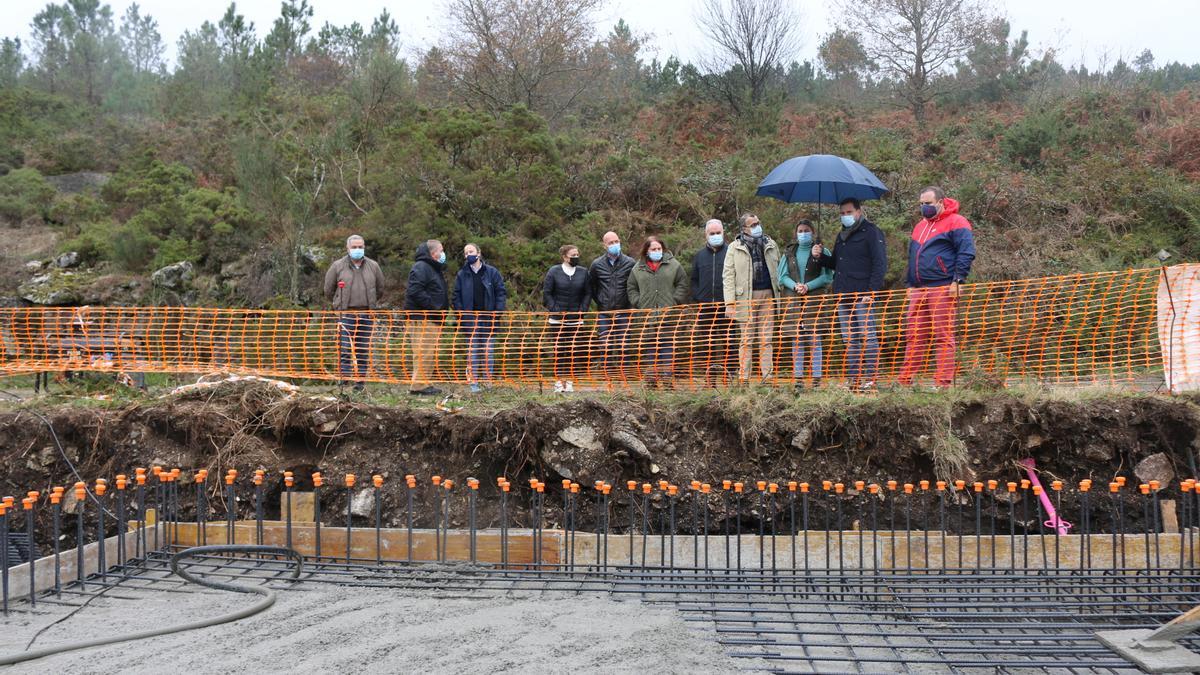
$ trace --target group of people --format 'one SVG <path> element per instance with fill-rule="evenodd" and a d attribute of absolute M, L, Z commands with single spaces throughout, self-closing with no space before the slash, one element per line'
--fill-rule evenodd
<path fill-rule="evenodd" d="M 705 243 L 692 257 L 690 275 L 658 236 L 647 236 L 633 257 L 627 254 L 616 231 L 602 236 L 603 253 L 584 266 L 578 245 L 560 246 L 561 262 L 548 269 L 543 282 L 543 302 L 553 334 L 555 392 L 572 392 L 576 374 L 589 368 L 588 358 L 601 358 L 601 366 L 619 374 L 630 359 L 638 359 L 648 386 L 670 386 L 673 379 L 675 327 L 667 326 L 664 312 L 643 313 L 632 326 L 630 309 L 651 310 L 702 302 L 694 320 L 698 342 L 719 355 L 710 360 L 718 370 L 735 370 L 740 381 L 753 379 L 755 351 L 762 380 L 773 378 L 776 321 L 792 339 L 793 375 L 797 388 L 820 386 L 824 371 L 823 329 L 834 320 L 845 345 L 846 377 L 853 390 L 874 389 L 879 365 L 880 343 L 873 293 L 883 290 L 888 258 L 884 233 L 865 216 L 860 200 L 849 197 L 840 203 L 841 227 L 830 249 L 818 240 L 813 223 L 800 219 L 785 247 L 766 234 L 756 214 L 741 214 L 736 235 L 728 240 L 721 220 L 709 220 L 704 227 Z M 485 261 L 480 246 L 469 242 L 462 250 L 463 262 L 449 290 L 445 277 L 447 256 L 441 241 L 429 240 L 418 246 L 405 293 L 404 309 L 412 311 L 406 323 L 413 356 L 411 393 L 427 395 L 442 393 L 432 384 L 445 311 L 452 308 L 459 316 L 458 328 L 468 348 L 466 378 L 475 392 L 493 380 L 495 339 L 499 328 L 498 313 L 507 309 L 507 292 L 501 272 Z M 911 386 L 932 342 L 936 353 L 935 387 L 949 387 L 955 378 L 955 322 L 957 299 L 976 255 L 971 225 L 940 187 L 930 185 L 919 193 L 920 220 L 911 233 L 908 250 L 905 358 L 897 380 Z M 341 375 L 361 390 L 367 372 L 372 318 L 384 285 L 379 265 L 366 256 L 363 238 L 354 234 L 347 241 L 347 255 L 333 263 L 326 276 L 324 291 L 338 315 Z M 824 295 L 838 296 L 828 302 L 775 302 L 779 299 Z M 595 333 L 585 333 L 586 316 L 596 304 Z M 737 339 L 736 365 L 731 358 L 733 335 Z M 821 309 L 833 305 L 832 315 Z"/>

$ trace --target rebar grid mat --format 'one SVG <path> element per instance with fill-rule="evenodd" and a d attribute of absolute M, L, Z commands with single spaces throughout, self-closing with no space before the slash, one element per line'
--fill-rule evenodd
<path fill-rule="evenodd" d="M 731 656 L 745 658 L 748 666 L 780 672 L 858 672 L 867 673 L 1002 672 L 1104 673 L 1139 671 L 1095 639 L 1094 632 L 1114 628 L 1155 628 L 1200 602 L 1200 576 L 1193 570 L 1165 569 L 1101 571 L 1011 569 L 887 572 L 865 569 L 807 572 L 667 567 L 524 565 L 518 569 L 452 563 L 416 564 L 309 558 L 299 582 L 285 579 L 293 568 L 281 558 L 208 555 L 189 560 L 187 571 L 203 578 L 286 590 L 314 583 L 366 589 L 386 588 L 481 597 L 512 594 L 535 602 L 542 593 L 601 593 L 673 608 L 714 637 Z M 167 561 L 178 547 L 171 547 L 63 587 L 61 595 L 47 592 L 38 604 L 79 605 L 100 592 L 113 601 L 135 601 L 150 593 L 213 592 L 189 585 L 172 575 Z M 1194 651 L 1200 651 L 1200 637 L 1181 642 Z"/>

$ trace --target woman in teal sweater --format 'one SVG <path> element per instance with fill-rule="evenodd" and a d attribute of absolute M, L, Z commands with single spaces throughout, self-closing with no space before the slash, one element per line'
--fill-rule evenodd
<path fill-rule="evenodd" d="M 814 230 L 810 221 L 805 219 L 798 222 L 793 240 L 786 249 L 779 264 L 778 277 L 780 282 L 785 330 L 793 337 L 793 371 L 797 390 L 803 389 L 805 354 L 807 350 L 811 360 L 810 376 L 812 387 L 819 387 L 823 372 L 823 347 L 819 332 L 818 320 L 823 303 L 821 298 L 810 297 L 825 293 L 832 281 L 834 272 L 812 256 L 814 241 Z M 822 256 L 832 256 L 825 249 Z"/>

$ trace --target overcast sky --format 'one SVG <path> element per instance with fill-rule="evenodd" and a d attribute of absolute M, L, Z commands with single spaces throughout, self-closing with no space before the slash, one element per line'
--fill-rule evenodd
<path fill-rule="evenodd" d="M 1196 30 L 1200 23 L 1200 0 L 1142 0 L 1118 3 L 1111 0 L 1002 0 L 996 6 L 1010 18 L 1015 31 L 1027 30 L 1036 52 L 1053 47 L 1064 65 L 1112 63 L 1119 57 L 1130 60 L 1149 47 L 1160 64 L 1171 61 L 1200 62 L 1200 47 Z M 598 18 L 598 32 L 603 33 L 623 17 L 637 33 L 650 34 L 651 55 L 664 59 L 673 53 L 686 61 L 695 59 L 706 47 L 693 19 L 697 0 L 610 0 Z M 413 54 L 435 43 L 444 26 L 441 1 L 386 2 L 382 0 L 310 0 L 314 7 L 313 31 L 326 22 L 342 25 L 357 21 L 366 25 L 386 6 L 401 28 L 407 47 Z M 218 21 L 228 3 L 219 1 L 141 0 L 140 7 L 157 20 L 167 46 L 167 59 L 174 60 L 176 41 L 185 30 L 195 28 L 205 20 Z M 0 35 L 21 37 L 29 53 L 29 22 L 46 3 L 35 0 L 0 0 Z M 804 20 L 802 60 L 815 58 L 816 45 L 834 25 L 823 0 L 798 0 Z M 238 10 L 254 23 L 260 38 L 267 33 L 281 6 L 279 0 L 240 0 Z M 118 20 L 130 2 L 114 0 L 110 3 Z"/>

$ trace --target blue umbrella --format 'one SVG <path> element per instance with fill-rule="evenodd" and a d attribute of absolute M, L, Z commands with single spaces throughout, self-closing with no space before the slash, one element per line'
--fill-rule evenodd
<path fill-rule="evenodd" d="M 889 190 L 870 170 L 857 162 L 832 155 L 809 155 L 792 158 L 780 164 L 760 183 L 756 192 L 758 196 L 770 197 L 790 203 L 838 204 L 844 199 L 853 197 L 862 200 L 878 199 Z"/>

